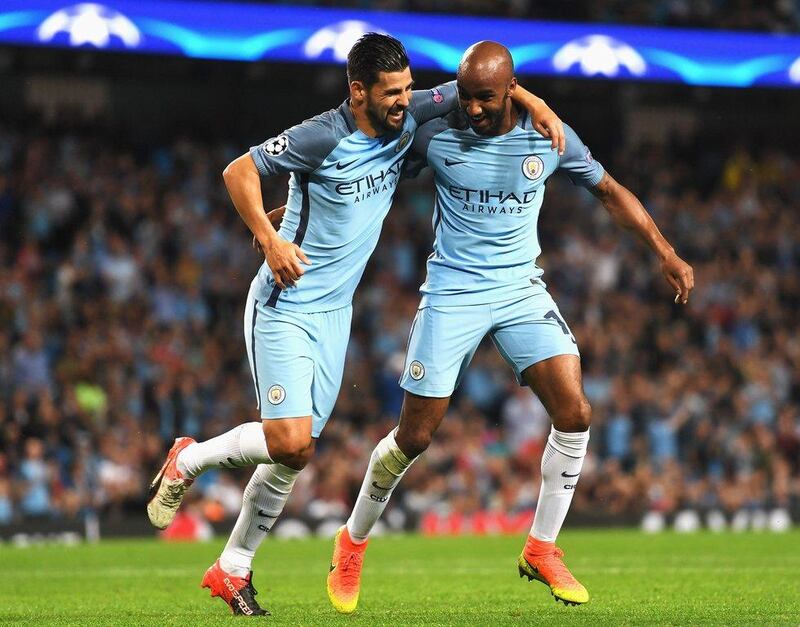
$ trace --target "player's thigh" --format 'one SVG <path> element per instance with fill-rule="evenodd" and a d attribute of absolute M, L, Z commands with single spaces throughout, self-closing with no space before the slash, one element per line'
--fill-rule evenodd
<path fill-rule="evenodd" d="M 531 366 L 557 356 L 572 356 L 579 364 L 579 353 L 576 341 L 549 293 L 543 290 L 540 294 L 516 300 L 495 304 L 492 309 L 494 324 L 491 333 L 492 339 L 501 354 L 513 369 L 518 382 L 525 385 L 522 373 Z"/>
<path fill-rule="evenodd" d="M 408 392 L 421 397 L 443 398 L 450 397 L 481 341 L 491 327 L 491 318 L 487 305 L 465 306 L 439 307 L 430 306 L 419 309 L 412 325 L 404 369 L 400 379 L 400 386 Z"/>
<path fill-rule="evenodd" d="M 314 320 L 313 329 L 314 371 L 311 394 L 313 417 L 312 434 L 314 438 L 319 437 L 333 410 L 340 391 L 351 327 L 352 307 L 350 306 L 331 311 L 312 315 Z"/>
<path fill-rule="evenodd" d="M 556 428 L 565 431 L 582 431 L 589 427 L 589 406 L 583 391 L 580 358 L 575 355 L 557 355 L 531 365 L 522 372 L 523 379 L 538 397 L 548 412 Z"/>
<path fill-rule="evenodd" d="M 254 300 L 253 304 L 248 352 L 260 416 L 264 421 L 312 416 L 311 388 L 314 375 L 314 355 L 313 344 L 305 327 L 304 314 L 281 311 Z"/>

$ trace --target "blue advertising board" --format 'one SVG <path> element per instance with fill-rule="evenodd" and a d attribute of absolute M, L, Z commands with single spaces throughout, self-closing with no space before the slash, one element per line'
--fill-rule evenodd
<path fill-rule="evenodd" d="M 0 0 L 0 44 L 85 48 L 240 61 L 275 61 L 343 63 L 351 44 L 366 31 L 388 32 L 402 40 L 409 52 L 413 67 L 453 71 L 466 47 L 481 39 L 494 39 L 510 47 L 520 74 L 679 82 L 694 85 L 738 87 L 763 86 L 800 87 L 800 36 L 498 19 L 229 3 L 147 0 L 111 0 L 101 3 L 70 3 L 63 0 Z"/>

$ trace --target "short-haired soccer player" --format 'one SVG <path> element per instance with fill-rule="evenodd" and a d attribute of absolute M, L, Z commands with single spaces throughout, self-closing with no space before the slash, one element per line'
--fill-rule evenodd
<path fill-rule="evenodd" d="M 461 111 L 423 125 L 416 134 L 409 166 L 411 176 L 426 164 L 434 169 L 436 190 L 433 224 L 435 232 L 434 254 L 429 258 L 421 303 L 413 324 L 401 384 L 406 392 L 398 426 L 376 446 L 351 517 L 337 535 L 328 583 L 329 599 L 339 612 L 353 612 L 358 602 L 361 566 L 368 535 L 406 470 L 427 447 L 447 411 L 449 399 L 482 339 L 488 334 L 521 383 L 535 391 L 551 416 L 552 426 L 541 462 L 541 486 L 533 525 L 518 563 L 519 575 L 545 582 L 556 599 L 573 605 L 588 602 L 588 591 L 570 573 L 555 542 L 574 494 L 589 440 L 590 406 L 583 392 L 577 343 L 545 286 L 536 259 L 540 252 L 536 225 L 548 177 L 557 170 L 565 171 L 574 183 L 589 189 L 603 204 L 617 224 L 634 232 L 657 254 L 666 280 L 677 294 L 676 302 L 686 303 L 694 284 L 692 269 L 674 251 L 636 197 L 604 171 L 572 129 L 566 126 L 566 150 L 562 156 L 551 150 L 548 142 L 533 128 L 527 114 L 515 107 L 510 98 L 516 88 L 511 55 L 505 47 L 493 42 L 479 42 L 465 53 L 457 74 Z"/>
<path fill-rule="evenodd" d="M 398 39 L 374 33 L 363 36 L 349 52 L 347 67 L 350 96 L 340 107 L 316 116 L 251 149 L 228 166 L 223 177 L 235 207 L 264 251 L 266 260 L 250 286 L 244 318 L 245 337 L 261 422 L 248 422 L 201 444 L 188 437 L 177 439 L 151 486 L 147 509 L 151 522 L 160 529 L 170 525 L 190 483 L 207 469 L 258 465 L 245 491 L 242 510 L 221 557 L 206 572 L 202 584 L 227 603 L 235 614 L 266 614 L 256 601 L 251 569 L 254 553 L 279 515 L 301 469 L 307 464 L 338 395 L 350 329 L 352 296 L 376 243 L 417 127 L 458 107 L 454 82 L 412 95 L 413 82 L 406 53 Z M 260 178 L 290 173 L 288 197 L 282 225 L 277 233 L 264 213 Z M 557 143 L 562 138 L 560 121 L 541 100 L 525 91 L 521 100 Z"/>

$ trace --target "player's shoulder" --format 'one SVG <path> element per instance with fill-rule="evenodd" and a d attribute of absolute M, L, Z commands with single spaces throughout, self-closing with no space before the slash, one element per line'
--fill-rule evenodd
<path fill-rule="evenodd" d="M 340 106 L 321 113 L 305 120 L 298 124 L 289 128 L 285 133 L 289 137 L 289 141 L 297 143 L 297 150 L 314 150 L 314 152 L 320 152 L 330 153 L 342 139 L 354 133 L 356 129 L 352 114 L 346 102 Z"/>

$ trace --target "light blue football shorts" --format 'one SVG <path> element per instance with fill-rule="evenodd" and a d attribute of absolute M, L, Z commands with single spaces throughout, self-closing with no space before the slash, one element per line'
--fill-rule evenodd
<path fill-rule="evenodd" d="M 579 355 L 577 343 L 549 293 L 543 287 L 541 292 L 518 299 L 475 305 L 439 306 L 426 306 L 419 309 L 412 325 L 404 369 L 399 382 L 403 389 L 417 395 L 429 397 L 446 397 L 451 395 L 460 382 L 482 339 L 488 334 L 505 360 L 513 369 L 519 384 L 524 385 L 521 373 L 531 365 L 558 355 Z"/>
<path fill-rule="evenodd" d="M 244 315 L 244 329 L 247 352 L 256 392 L 257 404 L 262 419 L 273 419 L 312 416 L 312 437 L 319 437 L 333 409 L 340 389 L 350 331 L 352 312 L 351 306 L 325 312 L 307 313 L 276 309 L 256 300 L 251 284 Z"/>

